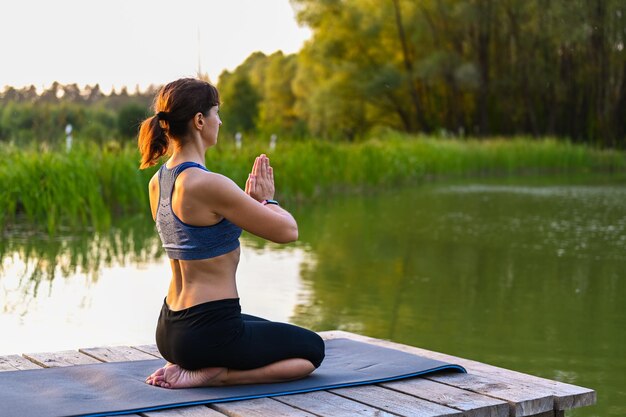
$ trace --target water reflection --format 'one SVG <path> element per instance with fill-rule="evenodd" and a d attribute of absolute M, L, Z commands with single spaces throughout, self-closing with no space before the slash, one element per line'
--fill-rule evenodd
<path fill-rule="evenodd" d="M 54 237 L 27 230 L 15 229 L 0 241 L 0 277 L 17 275 L 24 284 L 24 288 L 32 291 L 35 296 L 41 281 L 52 281 L 56 276 L 67 277 L 78 273 L 88 275 L 94 280 L 98 280 L 98 273 L 101 268 L 117 265 L 136 264 L 144 264 L 157 260 L 162 254 L 158 238 L 155 234 L 154 224 L 144 216 L 138 216 L 133 218 L 119 219 L 116 227 L 112 228 L 106 233 L 79 232 L 73 231 L 67 234 L 62 233 Z"/>
<path fill-rule="evenodd" d="M 89 234 L 62 236 L 52 239 L 44 236 L 35 239 L 23 233 L 3 240 L 0 279 L 0 328 L 6 337 L 0 338 L 0 355 L 38 351 L 52 351 L 91 346 L 124 344 L 129 345 L 153 343 L 156 319 L 169 283 L 169 262 L 160 247 L 160 243 L 150 219 L 137 218 L 127 220 L 106 234 Z M 299 279 L 300 264 L 314 262 L 306 251 L 295 245 L 280 248 L 244 235 L 242 239 L 242 252 L 238 278 L 242 308 L 245 312 L 279 321 L 288 321 L 295 307 L 307 294 Z"/>
<path fill-rule="evenodd" d="M 622 415 L 613 411 L 617 405 L 626 403 L 626 393 L 617 389 L 626 371 L 626 307 L 625 254 L 626 232 L 626 187 L 482 185 L 463 184 L 452 186 L 428 186 L 358 198 L 344 198 L 325 202 L 305 210 L 301 216 L 301 238 L 309 245 L 317 260 L 316 267 L 303 269 L 301 277 L 311 290 L 311 299 L 297 307 L 293 321 L 319 330 L 338 328 L 467 357 L 530 373 L 594 388 L 601 393 L 602 403 L 594 408 L 576 411 L 573 415 Z"/>

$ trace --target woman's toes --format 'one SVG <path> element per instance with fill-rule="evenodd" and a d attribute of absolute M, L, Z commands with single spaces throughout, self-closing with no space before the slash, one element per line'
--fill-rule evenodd
<path fill-rule="evenodd" d="M 148 384 L 152 385 L 156 385 L 158 380 L 162 380 L 164 377 L 165 372 L 165 368 L 159 368 L 154 372 L 146 378 L 145 382 Z"/>
<path fill-rule="evenodd" d="M 155 383 L 154 385 L 164 388 L 169 388 L 170 384 L 165 381 L 161 380 L 162 381 L 155 381 Z"/>

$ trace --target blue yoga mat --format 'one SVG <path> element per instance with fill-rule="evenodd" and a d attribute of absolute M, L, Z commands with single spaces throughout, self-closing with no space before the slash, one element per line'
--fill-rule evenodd
<path fill-rule="evenodd" d="M 84 365 L 56 368 L 0 372 L 0 416 L 41 417 L 76 416 L 100 416 L 119 415 L 185 406 L 283 395 L 381 382 L 411 377 L 446 369 L 466 372 L 463 367 L 394 350 L 347 339 L 334 339 L 326 341 L 326 358 L 320 367 L 311 375 L 301 380 L 284 383 L 181 389 L 166 389 L 149 385 L 144 382 L 147 375 L 166 363 L 161 359 Z"/>

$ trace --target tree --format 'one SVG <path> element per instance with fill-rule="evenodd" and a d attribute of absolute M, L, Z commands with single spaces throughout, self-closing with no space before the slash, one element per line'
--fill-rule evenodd
<path fill-rule="evenodd" d="M 258 116 L 258 111 L 260 96 L 258 92 L 252 84 L 248 75 L 244 72 L 238 72 L 230 73 L 226 71 L 220 75 L 220 81 L 219 85 L 221 100 L 223 104 L 220 108 L 221 117 L 224 124 L 223 129 L 230 133 L 241 132 L 250 132 L 255 129 Z"/>
<path fill-rule="evenodd" d="M 506 134 L 558 135 L 580 140 L 592 140 L 607 147 L 625 143 L 626 83 L 626 7 L 622 0 L 352 0 L 292 0 L 299 22 L 312 28 L 313 36 L 298 55 L 298 65 L 294 88 L 298 113 L 315 133 L 329 135 L 348 126 L 356 127 L 358 132 L 380 125 L 411 131 L 461 130 L 483 135 Z"/>
<path fill-rule="evenodd" d="M 117 127 L 120 135 L 125 138 L 136 138 L 140 124 L 148 115 L 148 107 L 132 102 L 124 105 L 119 111 L 117 121 Z"/>
<path fill-rule="evenodd" d="M 260 89 L 262 97 L 259 103 L 259 110 L 258 129 L 268 134 L 277 133 L 289 133 L 293 131 L 297 123 L 297 116 L 295 112 L 295 103 L 296 99 L 292 87 L 292 83 L 296 73 L 297 64 L 295 55 L 286 55 L 279 51 L 267 57 L 267 64 L 264 68 L 264 72 L 263 81 Z"/>

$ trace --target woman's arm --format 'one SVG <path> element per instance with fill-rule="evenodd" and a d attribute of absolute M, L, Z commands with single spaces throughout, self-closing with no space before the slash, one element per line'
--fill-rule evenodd
<path fill-rule="evenodd" d="M 156 215 L 158 204 L 159 195 L 159 191 L 158 176 L 159 172 L 157 171 L 153 176 L 149 182 L 149 194 L 150 206 L 153 220 L 156 220 Z"/>
<path fill-rule="evenodd" d="M 269 160 L 264 154 L 256 158 L 252 171 L 246 183 L 246 192 L 242 191 L 232 180 L 220 175 L 214 176 L 212 181 L 206 185 L 212 189 L 206 194 L 211 196 L 210 205 L 216 213 L 228 219 L 248 232 L 277 243 L 289 243 L 298 239 L 298 228 L 295 220 L 290 213 L 279 206 L 274 204 L 262 205 L 263 200 L 274 199 L 274 187 L 273 170 L 269 164 Z"/>

